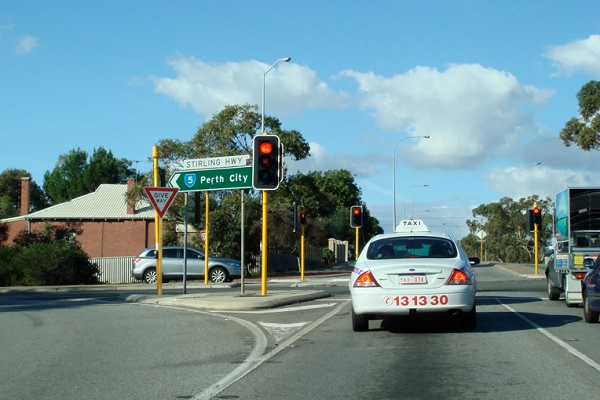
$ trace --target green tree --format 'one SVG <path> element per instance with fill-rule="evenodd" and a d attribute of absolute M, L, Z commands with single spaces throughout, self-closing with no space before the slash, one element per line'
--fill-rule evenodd
<path fill-rule="evenodd" d="M 23 177 L 27 177 L 31 178 L 31 174 L 25 170 L 19 169 L 7 169 L 0 174 L 0 218 L 8 218 L 18 216 L 20 212 L 21 190 L 21 181 Z M 48 203 L 43 191 L 34 181 L 31 181 L 31 209 L 28 211 L 36 211 L 47 207 Z"/>
<path fill-rule="evenodd" d="M 278 190 L 268 193 L 269 250 L 278 252 L 299 254 L 298 233 L 294 234 L 287 222 L 287 208 L 294 201 L 304 200 L 309 222 L 306 227 L 307 245 L 326 246 L 330 234 L 339 232 L 346 237 L 350 237 L 349 218 L 349 206 L 361 203 L 361 194 L 350 172 L 346 170 L 322 172 L 318 171 L 286 177 Z M 260 132 L 261 118 L 256 105 L 228 105 L 210 120 L 203 124 L 189 141 L 166 139 L 158 143 L 161 166 L 167 169 L 170 176 L 172 166 L 184 159 L 216 157 L 232 155 L 252 154 L 252 138 Z M 240 191 L 218 191 L 210 193 L 210 253 L 233 257 L 239 257 L 241 236 Z M 246 231 L 245 249 L 249 252 L 258 252 L 262 228 L 262 203 L 260 194 L 254 190 L 245 190 L 244 211 Z M 287 156 L 297 161 L 309 157 L 310 147 L 299 131 L 283 129 L 279 120 L 265 115 L 265 130 L 280 137 Z M 182 207 L 183 196 L 178 196 L 169 210 L 170 220 L 183 221 Z M 143 195 L 143 187 L 152 181 L 150 176 L 145 176 L 130 194 L 130 198 L 136 198 Z M 375 232 L 381 232 L 376 219 L 370 218 L 364 229 L 368 236 Z M 204 211 L 205 201 L 202 195 L 200 208 Z M 199 228 L 204 228 L 204 219 Z M 339 218 L 334 218 L 339 211 Z"/>
<path fill-rule="evenodd" d="M 52 172 L 48 171 L 44 174 L 44 190 L 52 204 L 58 204 L 95 191 L 100 184 L 107 183 L 120 183 L 136 172 L 131 168 L 131 162 L 125 159 L 116 159 L 111 152 L 101 147 L 94 151 L 88 162 L 88 153 L 78 148 L 60 156 L 56 165 Z"/>
<path fill-rule="evenodd" d="M 533 207 L 535 201 L 543 213 L 543 223 L 539 233 L 538 252 L 540 262 L 544 256 L 543 247 L 551 237 L 553 205 L 550 199 L 541 200 L 536 195 L 525 198 L 521 198 L 518 202 L 506 197 L 497 202 L 479 206 L 472 210 L 475 220 L 466 220 L 471 234 L 461 240 L 461 244 L 469 256 L 480 256 L 480 243 L 476 235 L 478 231 L 483 230 L 486 234 L 484 245 L 484 250 L 488 260 L 496 260 L 502 262 L 514 262 L 529 263 L 534 262 L 534 234 L 526 230 L 527 210 Z"/>
<path fill-rule="evenodd" d="M 559 136 L 563 142 L 567 147 L 574 144 L 586 151 L 593 150 L 600 150 L 600 82 L 592 80 L 584 85 L 580 90 L 577 95 L 579 111 L 580 116 L 577 118 L 573 118 L 568 121 L 560 132 Z"/>

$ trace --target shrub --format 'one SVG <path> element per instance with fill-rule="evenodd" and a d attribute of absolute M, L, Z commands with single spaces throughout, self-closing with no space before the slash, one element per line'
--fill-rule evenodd
<path fill-rule="evenodd" d="M 18 285 L 22 278 L 22 270 L 15 268 L 15 263 L 14 261 L 20 253 L 21 249 L 15 247 L 5 246 L 0 246 L 0 286 L 7 286 Z"/>
<path fill-rule="evenodd" d="M 13 261 L 13 270 L 22 271 L 22 280 L 18 283 L 26 286 L 59 285 L 90 284 L 98 283 L 98 266 L 90 262 L 86 253 L 75 244 L 59 241 L 48 243 L 37 243 L 22 249 Z"/>

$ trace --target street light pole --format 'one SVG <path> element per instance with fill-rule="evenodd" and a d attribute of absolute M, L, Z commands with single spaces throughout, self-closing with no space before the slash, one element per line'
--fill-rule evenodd
<path fill-rule="evenodd" d="M 261 293 L 263 296 L 267 294 L 266 286 L 267 272 L 268 244 L 268 235 L 267 231 L 268 221 L 268 196 L 267 191 L 263 190 L 262 193 L 262 238 L 261 261 Z M 263 73 L 262 88 L 261 126 L 261 134 L 266 135 L 264 126 L 265 110 L 265 80 L 267 73 L 273 69 L 279 62 L 288 62 L 292 59 L 289 57 L 278 59 L 269 69 L 268 69 Z"/>
<path fill-rule="evenodd" d="M 405 189 L 403 193 L 403 220 L 405 220 L 405 196 L 406 192 L 409 188 L 420 187 L 428 187 L 430 186 L 426 184 L 424 185 L 416 185 L 410 186 Z"/>
<path fill-rule="evenodd" d="M 288 62 L 292 59 L 289 57 L 285 57 L 287 58 L 282 58 L 278 60 L 268 69 L 263 73 L 262 88 L 262 96 L 261 119 L 261 134 L 266 134 L 265 130 L 264 129 L 265 107 L 265 82 L 267 73 L 271 71 L 279 62 Z"/>
<path fill-rule="evenodd" d="M 395 160 L 396 150 L 397 146 L 402 140 L 412 138 L 423 138 L 427 139 L 431 137 L 428 135 L 423 136 L 407 136 L 400 139 L 396 142 L 393 148 L 393 226 L 392 228 L 395 232 L 396 226 L 396 196 L 395 198 L 396 190 L 396 171 Z"/>

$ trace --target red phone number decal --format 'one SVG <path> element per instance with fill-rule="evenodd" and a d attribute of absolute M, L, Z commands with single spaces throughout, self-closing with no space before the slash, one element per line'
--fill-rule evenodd
<path fill-rule="evenodd" d="M 386 306 L 399 306 L 403 307 L 414 306 L 430 306 L 447 305 L 449 300 L 447 295 L 440 295 L 442 296 L 434 295 L 422 295 L 420 296 L 394 296 L 396 297 L 388 296 L 384 297 L 383 301 Z"/>

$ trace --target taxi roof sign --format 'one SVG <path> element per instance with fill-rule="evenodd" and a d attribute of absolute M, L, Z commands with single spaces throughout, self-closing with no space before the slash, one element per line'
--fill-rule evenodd
<path fill-rule="evenodd" d="M 428 228 L 423 221 L 419 220 L 404 220 L 396 227 L 395 232 L 429 232 Z"/>

